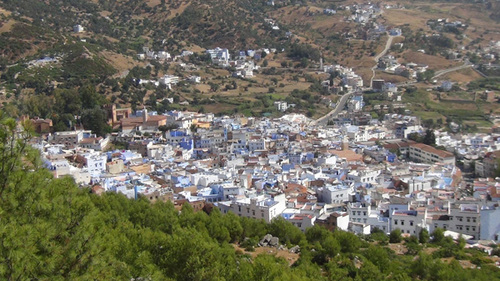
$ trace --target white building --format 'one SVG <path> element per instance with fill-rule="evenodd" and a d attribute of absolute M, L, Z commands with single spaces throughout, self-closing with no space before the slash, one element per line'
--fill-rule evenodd
<path fill-rule="evenodd" d="M 101 151 L 105 149 L 108 146 L 110 139 L 109 137 L 104 138 L 102 137 L 99 137 L 95 138 L 87 138 L 80 141 L 79 146 L 83 148 L 92 149 L 97 151 Z"/>
<path fill-rule="evenodd" d="M 496 243 L 500 243 L 500 207 L 483 207 L 480 211 L 480 240 L 491 240 Z"/>
<path fill-rule="evenodd" d="M 218 203 L 218 207 L 223 213 L 232 212 L 239 216 L 241 216 L 258 219 L 262 219 L 269 223 L 274 218 L 280 215 L 286 208 L 286 198 L 284 194 L 274 196 L 274 198 L 268 198 L 261 195 L 257 197 L 251 198 L 238 199 L 234 198 L 231 202 L 222 202 Z"/>
<path fill-rule="evenodd" d="M 69 175 L 70 173 L 70 166 L 69 162 L 65 159 L 62 159 L 58 160 L 49 161 L 48 168 L 54 175 L 54 177 L 58 178 L 65 175 Z"/>
<path fill-rule="evenodd" d="M 170 53 L 169 53 L 165 51 L 159 51 L 157 54 L 157 59 L 162 60 L 170 60 L 171 58 L 171 57 Z"/>
<path fill-rule="evenodd" d="M 170 88 L 172 85 L 176 85 L 180 80 L 181 79 L 177 76 L 171 75 L 165 75 L 159 79 L 159 83 L 166 86 Z"/>
<path fill-rule="evenodd" d="M 314 226 L 314 222 L 315 222 L 317 217 L 313 215 L 303 214 L 295 214 L 289 219 L 287 220 L 290 222 L 295 226 L 299 228 L 304 232 L 305 232 L 307 228 Z"/>
<path fill-rule="evenodd" d="M 432 232 L 437 228 L 448 230 L 472 236 L 477 240 L 480 236 L 480 225 L 481 223 L 479 206 L 476 204 L 462 204 L 457 207 L 450 208 L 449 212 L 450 213 L 438 216 L 434 215 L 433 217 L 428 219 L 428 221 L 430 228 L 430 232 Z M 487 215 L 492 213 L 485 212 L 486 216 Z"/>
<path fill-rule="evenodd" d="M 352 193 L 352 188 L 349 186 L 339 183 L 340 184 L 331 185 L 329 184 L 324 187 L 319 187 L 316 191 L 318 196 L 318 200 L 325 203 L 330 204 L 341 204 L 350 201 L 350 196 Z"/>
<path fill-rule="evenodd" d="M 275 101 L 274 104 L 276 107 L 278 111 L 285 112 L 288 108 L 287 102 L 283 101 Z"/>
<path fill-rule="evenodd" d="M 188 81 L 192 82 L 190 83 L 195 83 L 197 84 L 201 82 L 201 78 L 202 77 L 193 75 L 188 77 Z"/>
<path fill-rule="evenodd" d="M 206 53 L 209 54 L 212 60 L 212 62 L 224 66 L 228 64 L 230 59 L 230 54 L 228 49 L 224 48 L 224 49 L 217 47 L 214 49 L 210 49 L 206 50 Z"/>
<path fill-rule="evenodd" d="M 411 160 L 419 162 L 428 163 L 434 163 L 438 162 L 446 164 L 450 164 L 455 165 L 455 156 L 451 153 L 447 151 L 437 149 L 431 146 L 420 143 L 410 144 L 409 151 L 409 156 Z"/>
<path fill-rule="evenodd" d="M 78 25 L 74 25 L 73 27 L 73 31 L 76 33 L 80 33 L 84 31 L 84 27 L 79 24 Z"/>
<path fill-rule="evenodd" d="M 83 140 L 85 135 L 90 135 L 92 131 L 86 130 L 88 131 L 80 130 L 76 130 L 74 131 L 63 131 L 54 133 L 52 137 L 51 143 L 60 144 L 64 145 L 67 147 L 74 147 L 78 144 Z"/>
<path fill-rule="evenodd" d="M 396 229 L 400 229 L 402 234 L 407 234 L 415 236 L 419 234 L 419 228 L 423 221 L 425 221 L 425 213 L 420 213 L 414 210 L 403 211 L 394 210 L 391 216 L 390 225 L 391 231 Z"/>
<path fill-rule="evenodd" d="M 86 154 L 88 155 L 84 155 L 87 164 L 87 168 L 91 176 L 97 176 L 102 173 L 106 171 L 106 167 L 107 157 L 105 154 Z"/>
<path fill-rule="evenodd" d="M 253 139 L 248 142 L 248 147 L 249 151 L 253 152 L 257 150 L 265 150 L 266 148 L 266 140 L 262 138 L 258 139 Z"/>

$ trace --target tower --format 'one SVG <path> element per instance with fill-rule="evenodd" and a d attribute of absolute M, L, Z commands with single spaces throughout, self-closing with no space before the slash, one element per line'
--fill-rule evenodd
<path fill-rule="evenodd" d="M 347 136 L 344 136 L 342 142 L 342 150 L 344 150 L 344 151 L 349 149 L 349 141 Z"/>
<path fill-rule="evenodd" d="M 144 106 L 143 113 L 143 124 L 146 124 L 148 120 L 148 113 L 146 108 Z"/>

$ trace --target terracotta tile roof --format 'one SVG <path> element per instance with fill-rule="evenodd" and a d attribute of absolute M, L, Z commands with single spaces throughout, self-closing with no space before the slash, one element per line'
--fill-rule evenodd
<path fill-rule="evenodd" d="M 437 149 L 431 146 L 421 143 L 414 143 L 416 144 L 412 144 L 411 147 L 415 147 L 432 154 L 438 155 L 439 157 L 446 158 L 453 157 L 454 155 L 450 152 L 442 150 Z"/>
<path fill-rule="evenodd" d="M 121 124 L 126 127 L 130 126 L 134 126 L 138 125 L 143 124 L 143 117 L 132 117 L 128 118 L 125 118 L 120 120 Z M 146 125 L 154 125 L 164 120 L 167 120 L 167 116 L 161 115 L 151 115 L 153 116 L 148 116 L 146 123 Z"/>

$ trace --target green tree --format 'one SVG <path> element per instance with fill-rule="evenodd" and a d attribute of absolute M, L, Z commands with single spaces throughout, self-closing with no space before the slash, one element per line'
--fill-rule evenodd
<path fill-rule="evenodd" d="M 298 245 L 300 243 L 305 239 L 305 235 L 301 232 L 299 228 L 295 227 L 294 225 L 284 219 L 284 218 L 280 216 L 273 219 L 270 225 L 270 234 L 279 238 L 281 243 L 289 245 L 290 244 Z"/>
<path fill-rule="evenodd" d="M 419 243 L 425 244 L 429 242 L 430 237 L 427 229 L 423 228 L 422 228 L 419 233 Z"/>
<path fill-rule="evenodd" d="M 77 91 L 73 89 L 70 90 L 66 89 L 56 89 L 54 92 L 55 103 L 54 107 L 54 111 L 58 113 L 67 113 L 75 115 L 80 114 L 82 109 L 82 100 Z"/>
<path fill-rule="evenodd" d="M 437 228 L 433 231 L 432 236 L 432 243 L 434 243 L 438 244 L 444 241 L 444 230 L 440 228 Z"/>
<path fill-rule="evenodd" d="M 84 110 L 81 116 L 81 122 L 84 127 L 85 128 L 90 130 L 94 133 L 99 136 L 103 136 L 111 132 L 111 127 L 107 123 L 107 113 L 102 109 L 95 107 L 95 108 Z"/>
<path fill-rule="evenodd" d="M 103 104 L 103 99 L 96 91 L 95 87 L 91 85 L 84 85 L 80 90 L 80 96 L 82 107 L 85 109 L 92 109 Z"/>
<path fill-rule="evenodd" d="M 389 242 L 392 243 L 399 243 L 402 241 L 401 232 L 401 231 L 398 227 L 390 232 L 389 238 Z"/>
<path fill-rule="evenodd" d="M 376 246 L 370 245 L 363 253 L 363 255 L 381 271 L 383 272 L 389 270 L 390 262 L 389 256 L 388 253 L 385 248 L 379 247 L 381 246 Z"/>
<path fill-rule="evenodd" d="M 332 234 L 334 234 L 334 238 L 340 243 L 341 247 L 341 251 L 344 253 L 353 253 L 358 251 L 361 245 L 361 241 L 360 240 L 355 234 L 348 232 L 337 230 Z"/>
<path fill-rule="evenodd" d="M 367 280 L 368 281 L 376 281 L 381 280 L 383 279 L 383 275 L 380 271 L 374 264 L 369 261 L 365 261 L 359 270 L 355 280 L 363 281 Z"/>
<path fill-rule="evenodd" d="M 428 145 L 435 146 L 435 144 L 436 138 L 433 130 L 431 129 L 427 129 L 425 135 L 423 139 L 423 143 Z"/>

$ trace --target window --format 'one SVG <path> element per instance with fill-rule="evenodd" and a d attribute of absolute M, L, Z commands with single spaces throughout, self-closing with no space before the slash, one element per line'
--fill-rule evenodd
<path fill-rule="evenodd" d="M 404 225 L 404 220 L 402 220 L 401 223 L 401 225 Z"/>
<path fill-rule="evenodd" d="M 414 222 L 412 221 L 410 221 L 410 226 L 413 226 Z"/>
<path fill-rule="evenodd" d="M 394 224 L 397 225 L 398 224 L 398 220 L 394 220 Z"/>
<path fill-rule="evenodd" d="M 365 212 L 364 210 L 363 215 L 366 216 L 367 214 L 366 210 Z"/>
<path fill-rule="evenodd" d="M 470 217 L 467 217 L 467 222 L 470 222 Z"/>

